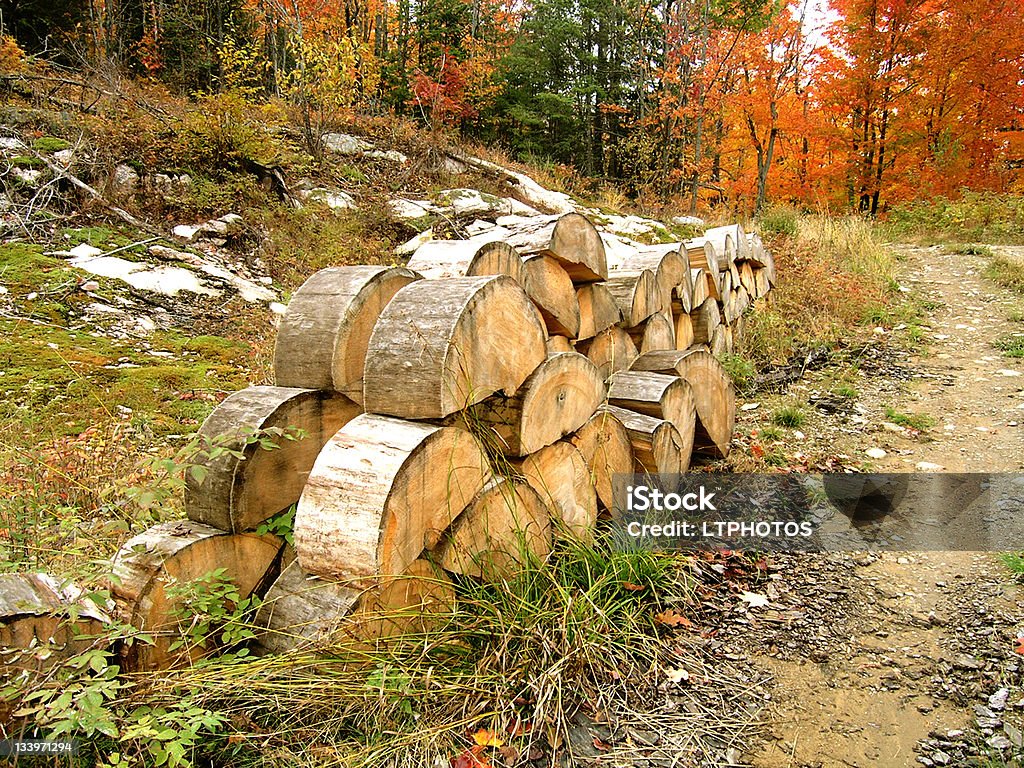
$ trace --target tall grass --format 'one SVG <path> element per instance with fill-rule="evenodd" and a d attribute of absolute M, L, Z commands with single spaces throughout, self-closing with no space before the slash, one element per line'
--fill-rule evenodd
<path fill-rule="evenodd" d="M 887 216 L 886 228 L 895 237 L 951 241 L 1024 242 L 1024 196 L 1017 195 L 964 191 L 961 197 L 955 200 L 939 198 L 902 204 L 893 209 Z"/>
<path fill-rule="evenodd" d="M 836 218 L 822 215 L 801 215 L 796 218 L 795 235 L 771 234 L 765 230 L 767 245 L 774 254 L 780 281 L 772 293 L 772 303 L 749 315 L 744 343 L 746 352 L 758 365 L 784 362 L 797 350 L 838 341 L 852 330 L 889 312 L 899 299 L 894 278 L 896 257 L 883 243 L 875 227 L 868 221 L 855 217 Z"/>

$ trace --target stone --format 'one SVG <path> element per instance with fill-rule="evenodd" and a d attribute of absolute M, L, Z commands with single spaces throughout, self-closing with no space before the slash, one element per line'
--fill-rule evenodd
<path fill-rule="evenodd" d="M 875 459 L 881 459 L 887 457 L 887 452 L 881 448 L 873 447 L 865 450 L 865 454 L 870 458 Z"/>
<path fill-rule="evenodd" d="M 179 224 L 172 228 L 172 234 L 176 237 L 189 241 L 193 240 L 200 231 L 200 227 L 191 225 Z"/>
<path fill-rule="evenodd" d="M 373 145 L 366 141 L 360 138 L 349 134 L 339 133 L 326 133 L 321 138 L 323 142 L 325 149 L 336 154 L 349 155 L 359 154 L 373 150 Z"/>
<path fill-rule="evenodd" d="M 133 195 L 137 192 L 140 176 L 133 168 L 125 164 L 120 164 L 115 169 L 111 182 L 111 187 L 114 194 L 121 197 L 129 197 Z"/>

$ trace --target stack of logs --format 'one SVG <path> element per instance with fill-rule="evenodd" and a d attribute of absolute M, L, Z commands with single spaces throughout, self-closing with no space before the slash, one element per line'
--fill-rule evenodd
<path fill-rule="evenodd" d="M 426 242 L 403 267 L 361 266 L 327 268 L 315 274 L 294 294 L 281 325 L 274 360 L 275 386 L 253 386 L 224 399 L 199 430 L 214 446 L 188 478 L 185 520 L 159 524 L 127 542 L 112 562 L 112 605 L 75 614 L 85 630 L 94 630 L 112 615 L 154 636 L 157 642 L 122 648 L 124 666 L 139 671 L 184 663 L 207 649 L 171 650 L 178 633 L 171 586 L 223 568 L 242 596 L 263 594 L 260 643 L 266 652 L 367 640 L 395 632 L 452 603 L 452 577 L 500 578 L 525 558 L 545 558 L 558 537 L 590 538 L 600 515 L 613 513 L 613 474 L 687 472 L 692 456 L 723 457 L 728 452 L 735 416 L 734 388 L 717 358 L 740 344 L 746 311 L 771 291 L 775 266 L 758 238 L 736 225 L 711 229 L 698 240 L 639 248 L 601 233 L 583 215 L 507 219 L 488 233 L 469 240 Z M 0 646 L 30 649 L 8 663 L 29 667 L 39 644 L 60 643 L 66 656 L 76 645 L 70 633 L 57 631 L 57 610 L 81 598 L 39 574 L 0 577 Z M 263 529 L 295 505 L 294 547 Z M 277 447 L 269 450 L 252 435 L 277 436 Z"/>

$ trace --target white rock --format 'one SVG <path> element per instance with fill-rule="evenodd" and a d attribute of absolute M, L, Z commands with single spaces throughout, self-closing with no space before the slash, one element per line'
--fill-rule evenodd
<path fill-rule="evenodd" d="M 17 151 L 24 148 L 24 144 L 19 139 L 12 137 L 0 137 L 0 150 L 11 151 Z"/>
<path fill-rule="evenodd" d="M 87 280 L 81 284 L 80 288 L 86 292 L 93 292 L 97 291 L 100 287 L 98 282 L 94 280 Z"/>
<path fill-rule="evenodd" d="M 283 315 L 287 312 L 287 307 L 285 304 L 278 302 L 271 302 L 267 305 L 270 311 L 277 315 Z"/>
<path fill-rule="evenodd" d="M 304 200 L 322 203 L 332 209 L 349 210 L 357 208 L 356 202 L 352 196 L 345 192 L 340 190 L 323 188 L 315 188 L 308 191 L 304 196 Z"/>
<path fill-rule="evenodd" d="M 379 151 L 381 150 L 372 150 L 363 153 L 364 156 L 376 159 L 382 159 L 401 164 L 408 164 L 408 157 L 402 153 L 395 150 Z"/>
<path fill-rule="evenodd" d="M 115 194 L 122 196 L 128 196 L 132 195 L 137 191 L 138 183 L 140 179 L 139 175 L 134 169 L 127 165 L 121 164 L 116 167 L 113 176 L 111 185 Z"/>
<path fill-rule="evenodd" d="M 104 254 L 102 250 L 86 243 L 80 243 L 66 253 L 77 259 L 86 259 Z"/>
<path fill-rule="evenodd" d="M 0 285 L 0 295 L 5 295 L 9 292 L 6 286 Z"/>
<path fill-rule="evenodd" d="M 410 256 L 423 244 L 433 239 L 433 231 L 432 228 L 422 232 L 405 243 L 398 246 L 394 249 L 394 253 L 399 256 Z"/>
<path fill-rule="evenodd" d="M 326 133 L 321 137 L 324 145 L 327 150 L 338 154 L 348 155 L 359 154 L 373 149 L 373 145 L 362 139 L 352 135 L 341 133 Z"/>
<path fill-rule="evenodd" d="M 886 332 L 885 328 L 880 326 L 878 326 L 873 329 L 873 333 L 877 335 L 884 335 Z"/>
<path fill-rule="evenodd" d="M 805 434 L 798 430 L 794 430 L 793 435 L 796 439 L 801 440 L 805 439 Z"/>
<path fill-rule="evenodd" d="M 200 230 L 200 227 L 191 225 L 179 224 L 172 228 L 172 234 L 176 237 L 189 241 L 195 238 Z"/>
<path fill-rule="evenodd" d="M 38 293 L 36 292 L 31 292 L 27 294 L 25 298 L 29 301 L 33 301 L 38 298 Z"/>
<path fill-rule="evenodd" d="M 30 185 L 35 185 L 42 176 L 42 171 L 39 169 L 30 169 L 15 167 L 10 171 L 14 176 L 24 183 Z"/>
<path fill-rule="evenodd" d="M 74 149 L 64 149 L 54 153 L 53 158 L 54 163 L 59 166 L 65 168 L 69 168 L 74 162 L 75 158 Z"/>
<path fill-rule="evenodd" d="M 702 218 L 691 216 L 677 216 L 672 218 L 672 223 L 682 226 L 694 226 L 701 227 L 705 226 L 705 222 Z"/>
<path fill-rule="evenodd" d="M 938 472 L 944 470 L 943 466 L 932 462 L 920 461 L 915 466 L 915 470 L 922 472 Z"/>
<path fill-rule="evenodd" d="M 202 295 L 218 296 L 221 292 L 204 284 L 194 272 L 183 268 L 167 266 L 155 267 L 149 264 L 134 262 L 110 256 L 77 258 L 68 261 L 71 265 L 96 275 L 122 280 L 135 288 L 174 296 L 183 290 Z"/>
<path fill-rule="evenodd" d="M 865 454 L 870 458 L 875 459 L 881 459 L 886 457 L 888 453 L 884 450 L 879 448 L 870 448 L 865 450 Z"/>
<path fill-rule="evenodd" d="M 746 403 L 740 406 L 740 411 L 751 411 L 755 410 L 760 407 L 760 403 Z"/>
<path fill-rule="evenodd" d="M 273 278 L 269 276 L 261 276 L 257 278 L 257 282 L 269 286 L 273 284 Z"/>
<path fill-rule="evenodd" d="M 1005 377 L 1018 377 L 1022 375 L 1019 371 L 1008 369 L 1001 369 L 996 372 Z"/>
<path fill-rule="evenodd" d="M 391 199 L 387 204 L 392 212 L 397 218 L 410 221 L 422 218 L 433 213 L 438 209 L 429 201 L 421 200 L 412 200 L 404 198 Z"/>

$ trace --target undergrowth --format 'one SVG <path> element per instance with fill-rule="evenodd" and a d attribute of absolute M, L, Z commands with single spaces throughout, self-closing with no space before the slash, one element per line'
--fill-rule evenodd
<path fill-rule="evenodd" d="M 886 217 L 886 230 L 892 237 L 949 242 L 979 241 L 1004 243 L 1024 241 L 1024 196 L 965 190 L 958 199 L 937 198 L 902 204 L 892 209 Z"/>

